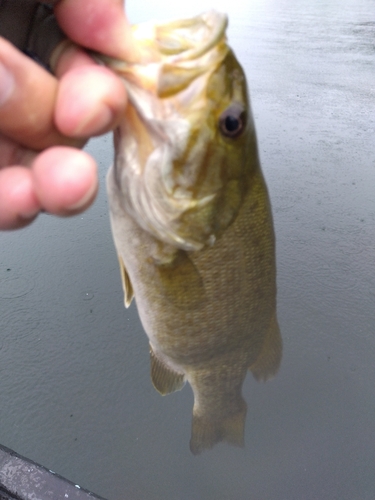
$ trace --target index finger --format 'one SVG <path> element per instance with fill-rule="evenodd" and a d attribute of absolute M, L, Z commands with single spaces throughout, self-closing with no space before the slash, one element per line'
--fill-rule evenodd
<path fill-rule="evenodd" d="M 80 141 L 66 137 L 54 126 L 54 111 L 58 88 L 58 81 L 42 67 L 20 52 L 11 44 L 0 37 L 0 132 L 25 146 L 35 150 L 41 150 L 53 144 L 82 145 Z"/>
<path fill-rule="evenodd" d="M 60 26 L 70 39 L 79 45 L 102 53 L 106 55 L 125 60 L 130 61 L 134 60 L 137 56 L 138 50 L 133 38 L 130 24 L 125 13 L 122 0 L 61 0 L 55 4 L 54 12 Z"/>

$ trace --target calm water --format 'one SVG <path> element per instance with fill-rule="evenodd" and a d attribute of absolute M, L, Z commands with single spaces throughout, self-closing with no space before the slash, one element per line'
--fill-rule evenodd
<path fill-rule="evenodd" d="M 155 392 L 149 378 L 148 344 L 134 307 L 124 310 L 118 267 L 110 233 L 104 188 L 92 210 L 76 218 L 64 221 L 43 215 L 30 229 L 0 235 L 0 442 L 110 500 L 373 500 L 375 496 L 375 264 L 375 85 L 375 13 L 373 0 L 258 0 L 248 1 L 216 1 L 215 7 L 230 13 L 229 39 L 248 75 L 264 172 L 270 189 L 277 236 L 279 316 L 284 342 L 283 365 L 276 379 L 264 385 L 248 377 L 243 388 L 248 405 L 245 450 L 220 445 L 199 457 L 193 457 L 188 449 L 193 398 L 190 388 L 164 398 Z M 128 0 L 131 21 L 191 16 L 212 6 L 207 0 L 190 0 L 177 5 L 166 0 L 137 2 Z M 102 182 L 112 158 L 111 137 L 107 136 L 90 143 L 87 149 L 98 159 Z"/>

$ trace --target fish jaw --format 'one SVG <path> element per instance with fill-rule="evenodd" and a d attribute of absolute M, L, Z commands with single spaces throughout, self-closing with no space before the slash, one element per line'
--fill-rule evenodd
<path fill-rule="evenodd" d="M 161 23 L 152 21 L 132 26 L 132 41 L 137 45 L 137 49 L 131 62 L 118 60 L 102 55 L 97 55 L 98 60 L 123 76 L 125 85 L 131 89 L 132 85 L 142 88 L 160 97 L 174 94 L 184 88 L 200 74 L 206 72 L 207 68 L 219 64 L 223 57 L 223 51 L 226 52 L 225 36 L 228 20 L 225 14 L 212 10 L 193 18 Z"/>

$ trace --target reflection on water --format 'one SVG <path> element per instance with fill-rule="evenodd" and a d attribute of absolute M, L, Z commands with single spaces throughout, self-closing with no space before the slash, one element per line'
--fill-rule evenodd
<path fill-rule="evenodd" d="M 30 292 L 34 287 L 34 283 L 32 279 L 21 276 L 14 276 L 10 277 L 11 273 L 8 277 L 1 279 L 0 277 L 0 298 L 5 299 L 9 299 L 18 298 L 22 297 Z"/>
<path fill-rule="evenodd" d="M 72 220 L 58 220 L 44 216 L 29 229 L 1 235 L 1 279 L 8 280 L 8 269 L 23 280 L 28 292 L 21 297 L 0 298 L 1 317 L 0 442 L 112 500 L 131 499 L 314 499 L 373 500 L 375 493 L 373 474 L 375 464 L 374 377 L 375 269 L 373 264 L 375 235 L 374 168 L 374 13 L 372 0 L 319 1 L 255 0 L 249 3 L 220 1 L 216 6 L 230 13 L 229 39 L 248 76 L 258 134 L 262 164 L 272 200 L 277 238 L 279 317 L 284 340 L 283 368 L 272 384 L 260 385 L 247 378 L 243 390 L 248 407 L 245 450 L 220 445 L 199 457 L 192 457 L 186 447 L 190 432 L 190 415 L 193 399 L 188 389 L 163 399 L 153 391 L 149 379 L 147 342 L 133 305 L 128 311 L 123 310 L 116 256 L 112 244 L 103 189 L 96 204 L 89 212 Z M 129 16 L 135 23 L 153 17 L 167 18 L 192 15 L 212 5 L 202 0 L 185 5 L 163 1 L 140 5 L 129 0 Z M 102 180 L 112 157 L 111 140 L 107 137 L 92 142 L 88 148 L 100 161 Z M 94 294 L 90 301 L 84 300 L 85 292 Z M 2 280 L 1 295 L 7 294 Z"/>

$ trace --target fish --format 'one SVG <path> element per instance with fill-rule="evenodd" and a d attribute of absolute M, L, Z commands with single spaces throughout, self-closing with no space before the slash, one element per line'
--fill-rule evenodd
<path fill-rule="evenodd" d="M 132 33 L 139 52 L 131 62 L 102 57 L 104 63 L 121 77 L 128 94 L 128 105 L 114 134 L 115 160 L 107 175 L 107 189 L 112 232 L 120 267 L 126 308 L 135 299 L 140 319 L 149 341 L 152 384 L 161 395 L 180 390 L 188 381 L 194 394 L 190 449 L 193 454 L 198 454 L 222 441 L 243 448 L 247 406 L 242 394 L 242 386 L 248 370 L 258 380 L 267 380 L 277 373 L 282 355 L 282 341 L 277 319 L 276 290 L 275 240 L 270 202 L 260 163 L 245 74 L 227 42 L 228 15 L 212 10 L 192 18 L 166 22 L 148 22 L 133 26 Z"/>

